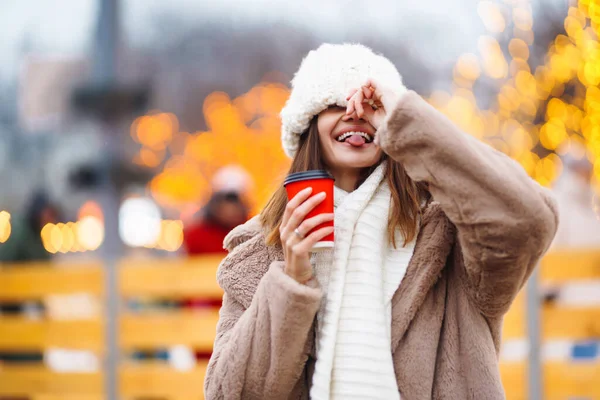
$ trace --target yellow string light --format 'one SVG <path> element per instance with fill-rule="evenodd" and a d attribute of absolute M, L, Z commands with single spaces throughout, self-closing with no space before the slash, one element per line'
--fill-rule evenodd
<path fill-rule="evenodd" d="M 280 124 L 278 115 L 289 95 L 289 89 L 279 84 L 261 83 L 246 93 L 234 99 L 222 92 L 214 92 L 205 99 L 202 110 L 209 130 L 205 132 L 196 132 L 191 134 L 175 132 L 164 143 L 174 155 L 149 183 L 149 189 L 155 199 L 161 206 L 183 212 L 191 206 L 203 206 L 211 195 L 210 177 L 220 168 L 232 164 L 238 164 L 247 171 L 253 180 L 255 190 L 247 195 L 253 214 L 257 213 L 266 202 L 273 185 L 279 181 L 281 172 L 289 166 L 289 161 L 281 149 L 280 140 Z M 134 161 L 149 165 L 153 160 L 149 157 L 142 162 L 141 152 Z M 136 136 L 138 121 L 132 127 L 132 132 Z"/>
<path fill-rule="evenodd" d="M 509 70 L 510 77 L 504 73 L 506 60 L 496 40 L 488 36 L 480 37 L 479 44 L 482 70 L 487 76 L 501 81 L 495 103 L 489 110 L 481 110 L 476 107 L 469 110 L 472 115 L 469 121 L 463 111 L 453 115 L 457 104 L 450 100 L 456 96 L 451 93 L 435 92 L 430 99 L 431 104 L 443 112 L 460 125 L 472 124 L 463 128 L 471 134 L 476 121 L 483 121 L 485 128 L 483 140 L 500 149 L 506 148 L 507 153 L 517 160 L 533 178 L 543 185 L 550 185 L 559 174 L 562 166 L 556 153 L 573 155 L 582 144 L 587 150 L 586 155 L 594 165 L 594 174 L 600 190 L 600 75 L 600 45 L 597 40 L 600 29 L 600 0 L 583 0 L 569 10 L 564 20 L 565 34 L 558 35 L 549 46 L 545 62 L 532 73 L 528 62 L 530 55 L 529 47 L 533 42 L 533 20 L 530 6 L 527 1 L 507 0 L 506 4 L 512 7 L 513 37 L 508 44 L 508 52 L 511 57 Z M 454 70 L 455 84 L 469 90 L 473 84 L 466 85 L 456 76 L 465 67 L 459 66 L 465 62 L 459 57 Z M 551 153 L 541 159 L 533 150 L 538 144 Z M 543 121 L 536 126 L 538 115 L 540 111 L 545 111 Z M 515 120 L 520 121 L 521 127 L 517 129 L 513 125 Z M 488 7 L 487 2 L 480 2 L 480 7 Z M 573 89 L 565 94 L 567 87 Z"/>

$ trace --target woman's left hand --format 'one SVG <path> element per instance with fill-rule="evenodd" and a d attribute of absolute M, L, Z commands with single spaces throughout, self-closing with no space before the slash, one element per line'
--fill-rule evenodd
<path fill-rule="evenodd" d="M 398 102 L 401 96 L 388 88 L 380 85 L 372 79 L 368 79 L 360 88 L 351 89 L 347 97 L 348 102 L 347 107 L 346 114 L 351 115 L 356 112 L 358 117 L 367 119 L 370 124 L 377 130 L 383 123 L 388 113 L 392 111 Z M 365 106 L 371 108 L 373 112 L 365 110 Z M 377 136 L 374 143 L 378 144 Z"/>

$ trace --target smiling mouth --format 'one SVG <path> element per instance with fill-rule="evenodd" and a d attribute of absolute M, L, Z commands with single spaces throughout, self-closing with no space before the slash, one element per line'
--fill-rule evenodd
<path fill-rule="evenodd" d="M 351 137 L 351 136 L 356 135 L 360 136 L 364 138 L 366 143 L 370 143 L 373 142 L 374 137 L 364 132 L 356 131 L 352 131 L 354 132 L 347 132 L 340 135 L 336 138 L 336 141 L 340 142 L 344 142 Z"/>

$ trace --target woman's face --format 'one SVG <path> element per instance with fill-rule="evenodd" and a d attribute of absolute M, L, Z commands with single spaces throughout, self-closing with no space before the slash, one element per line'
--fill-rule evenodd
<path fill-rule="evenodd" d="M 367 121 L 369 114 L 374 111 L 366 105 L 364 118 L 358 118 L 357 114 L 346 115 L 346 108 L 333 106 L 319 113 L 317 124 L 323 157 L 326 165 L 333 170 L 362 169 L 370 167 L 378 163 L 382 155 L 381 149 L 373 143 L 375 128 Z"/>

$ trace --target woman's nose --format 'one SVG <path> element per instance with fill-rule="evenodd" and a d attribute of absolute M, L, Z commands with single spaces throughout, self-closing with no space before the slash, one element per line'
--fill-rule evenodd
<path fill-rule="evenodd" d="M 363 118 L 358 117 L 358 116 L 355 110 L 352 114 L 344 114 L 344 116 L 342 118 L 343 121 L 355 121 L 366 122 L 366 120 L 363 114 Z"/>

